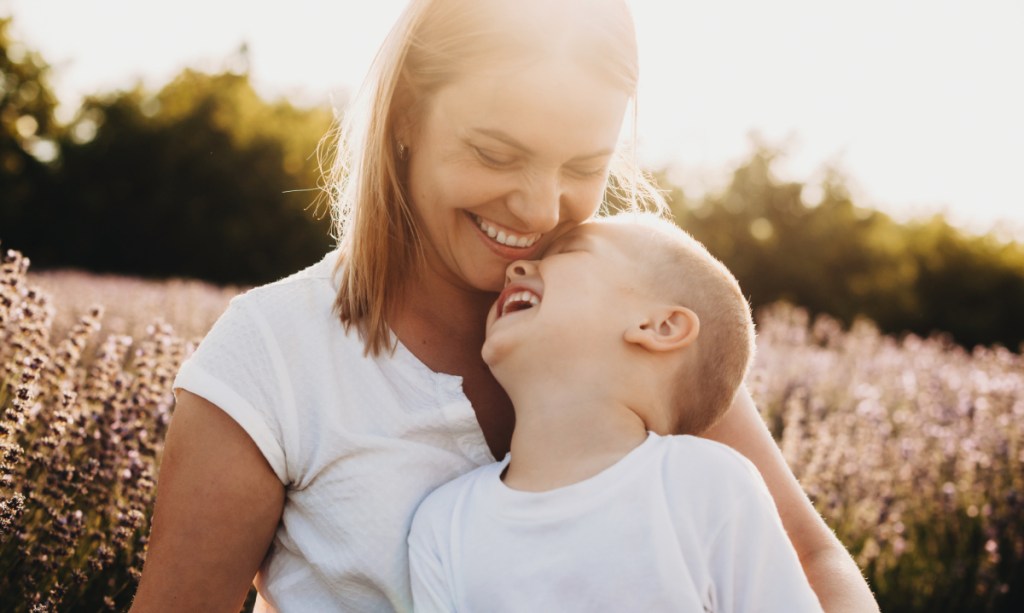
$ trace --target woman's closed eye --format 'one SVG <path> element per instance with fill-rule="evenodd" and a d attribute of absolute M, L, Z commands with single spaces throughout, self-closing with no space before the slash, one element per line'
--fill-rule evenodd
<path fill-rule="evenodd" d="M 567 170 L 572 174 L 580 178 L 591 178 L 602 175 L 607 171 L 607 166 L 602 164 L 603 165 L 579 167 L 571 167 Z"/>
<path fill-rule="evenodd" d="M 473 150 L 478 159 L 486 165 L 496 168 L 506 168 L 511 166 L 516 162 L 516 158 L 511 155 L 499 153 L 494 151 L 474 146 Z"/>

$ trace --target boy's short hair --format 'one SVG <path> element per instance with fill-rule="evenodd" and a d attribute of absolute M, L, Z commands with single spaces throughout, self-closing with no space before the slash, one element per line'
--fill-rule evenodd
<path fill-rule="evenodd" d="M 688 308 L 696 313 L 700 321 L 700 330 L 696 342 L 685 351 L 697 351 L 696 370 L 680 364 L 678 382 L 671 391 L 676 434 L 700 434 L 713 425 L 730 407 L 738 389 L 745 379 L 754 351 L 754 325 L 749 304 L 744 296 L 736 279 L 723 263 L 710 254 L 704 245 L 670 221 L 651 213 L 622 213 L 604 218 L 602 222 L 635 223 L 650 231 L 649 250 L 645 251 L 645 261 L 641 267 L 653 289 L 674 304 Z"/>

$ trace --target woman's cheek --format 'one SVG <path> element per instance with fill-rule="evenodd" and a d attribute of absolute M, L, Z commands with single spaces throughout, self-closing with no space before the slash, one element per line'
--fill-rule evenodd
<path fill-rule="evenodd" d="M 466 164 L 447 172 L 440 178 L 441 188 L 450 206 L 457 208 L 466 208 L 471 209 L 498 200 L 515 189 L 514 183 L 507 178 L 498 176 L 493 171 L 474 165 Z"/>

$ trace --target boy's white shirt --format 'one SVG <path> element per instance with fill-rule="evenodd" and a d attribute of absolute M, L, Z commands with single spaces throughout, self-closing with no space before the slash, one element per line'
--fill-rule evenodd
<path fill-rule="evenodd" d="M 664 437 L 651 433 L 646 441 L 610 468 L 584 481 L 546 492 L 522 492 L 506 487 L 500 477 L 510 458 L 477 469 L 438 488 L 419 506 L 409 538 L 412 588 L 416 611 L 432 612 L 643 611 L 761 611 L 822 611 L 805 577 L 763 480 L 749 460 L 722 444 L 690 436 Z"/>

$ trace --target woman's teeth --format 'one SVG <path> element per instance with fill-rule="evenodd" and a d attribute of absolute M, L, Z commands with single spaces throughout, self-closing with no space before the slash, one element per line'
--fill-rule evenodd
<path fill-rule="evenodd" d="M 540 301 L 539 297 L 534 293 L 527 291 L 519 291 L 508 296 L 503 305 L 501 316 L 514 312 L 527 309 L 539 305 Z"/>
<path fill-rule="evenodd" d="M 531 246 L 537 242 L 540 238 L 542 234 L 524 235 L 519 235 L 503 230 L 496 228 L 480 217 L 473 215 L 472 217 L 480 229 L 489 237 L 500 244 L 511 247 L 520 248 L 526 248 Z"/>

